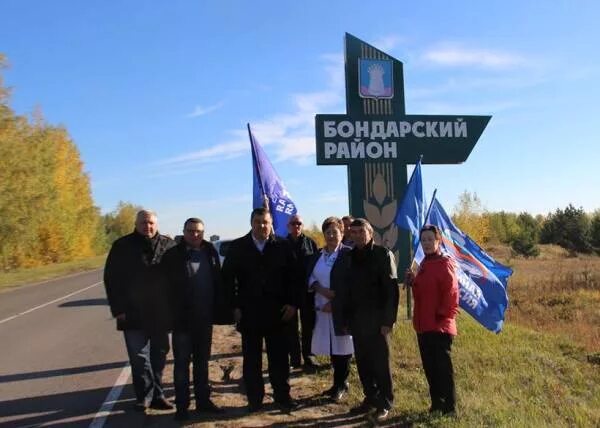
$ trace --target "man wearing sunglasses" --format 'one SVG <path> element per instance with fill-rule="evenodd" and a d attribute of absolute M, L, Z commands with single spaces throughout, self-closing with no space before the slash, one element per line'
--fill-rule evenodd
<path fill-rule="evenodd" d="M 311 348 L 312 334 L 315 322 L 314 297 L 314 293 L 308 293 L 306 273 L 307 263 L 308 258 L 317 252 L 318 248 L 314 240 L 307 236 L 303 232 L 303 219 L 297 214 L 290 217 L 287 227 L 288 231 L 287 239 L 290 243 L 296 257 L 303 287 L 300 295 L 299 310 L 301 329 L 301 335 L 299 335 L 298 326 L 298 311 L 289 324 L 290 332 L 288 339 L 290 362 L 291 367 L 301 367 L 301 355 L 304 362 L 303 369 L 308 372 L 314 372 L 317 366 L 311 354 Z"/>

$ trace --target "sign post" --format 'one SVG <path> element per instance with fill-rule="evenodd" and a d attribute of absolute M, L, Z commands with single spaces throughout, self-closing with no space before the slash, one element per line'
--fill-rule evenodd
<path fill-rule="evenodd" d="M 365 218 L 373 225 L 375 242 L 388 248 L 393 252 L 397 260 L 399 272 L 404 272 L 410 261 L 410 240 L 408 232 L 399 230 L 393 222 L 407 183 L 407 164 L 415 164 L 421 154 L 423 164 L 451 164 L 465 162 L 492 116 L 406 115 L 404 98 L 403 63 L 385 53 L 347 33 L 345 42 L 346 114 L 319 114 L 315 116 L 317 165 L 347 165 L 348 173 L 349 208 L 351 216 Z"/>

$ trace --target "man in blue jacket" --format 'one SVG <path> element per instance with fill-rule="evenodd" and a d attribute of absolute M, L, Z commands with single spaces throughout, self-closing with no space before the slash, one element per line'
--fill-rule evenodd
<path fill-rule="evenodd" d="M 210 399 L 210 389 L 208 373 L 211 350 L 213 324 L 233 324 L 233 314 L 229 304 L 229 298 L 224 290 L 221 278 L 219 255 L 213 245 L 204 239 L 204 222 L 198 218 L 189 218 L 184 222 L 183 239 L 178 245 L 166 252 L 161 263 L 167 276 L 171 295 L 171 305 L 173 316 L 173 332 L 172 339 L 174 358 L 174 379 L 176 399 L 176 420 L 183 421 L 189 418 L 188 410 L 190 402 L 190 378 L 189 374 L 190 364 L 193 360 L 193 385 L 197 412 L 214 413 L 222 413 L 222 409 L 216 406 Z"/>

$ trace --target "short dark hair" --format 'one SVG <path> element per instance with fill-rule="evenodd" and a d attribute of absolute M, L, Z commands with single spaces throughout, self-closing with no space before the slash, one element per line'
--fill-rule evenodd
<path fill-rule="evenodd" d="M 251 219 L 250 217 L 251 222 L 252 222 L 255 216 L 263 216 L 268 214 L 271 215 L 270 211 L 267 208 L 261 207 L 257 208 L 255 208 L 251 213 Z"/>
<path fill-rule="evenodd" d="M 187 226 L 187 225 L 191 223 L 196 224 L 202 224 L 204 227 L 204 222 L 199 218 L 191 217 L 193 218 L 188 218 L 184 223 L 184 227 L 183 225 L 184 231 Z"/>
<path fill-rule="evenodd" d="M 340 218 L 333 216 L 326 218 L 322 224 L 322 231 L 325 235 L 325 231 L 332 225 L 336 226 L 343 234 L 344 228 L 344 226 L 342 221 Z"/>
<path fill-rule="evenodd" d="M 420 235 L 420 238 L 424 231 L 425 232 L 429 231 L 433 232 L 436 240 L 441 240 L 442 236 L 439 228 L 435 225 L 429 224 L 425 224 L 420 230 L 419 237 Z"/>
<path fill-rule="evenodd" d="M 369 230 L 372 235 L 374 231 L 372 226 L 366 219 L 362 218 L 355 218 L 350 225 L 352 227 L 364 227 L 368 230 Z"/>

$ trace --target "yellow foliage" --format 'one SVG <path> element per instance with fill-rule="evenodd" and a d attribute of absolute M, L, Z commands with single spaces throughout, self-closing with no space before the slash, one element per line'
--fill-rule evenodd
<path fill-rule="evenodd" d="M 0 96 L 0 268 L 6 270 L 72 260 L 91 256 L 103 250 L 104 237 L 101 227 L 101 219 L 92 199 L 89 179 L 83 169 L 83 164 L 76 146 L 63 128 L 47 125 L 38 111 L 31 122 L 24 117 L 15 115 L 6 105 L 2 104 L 3 98 Z M 0 81 L 0 94 L 4 93 Z"/>

